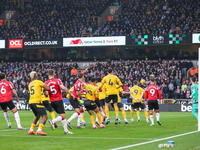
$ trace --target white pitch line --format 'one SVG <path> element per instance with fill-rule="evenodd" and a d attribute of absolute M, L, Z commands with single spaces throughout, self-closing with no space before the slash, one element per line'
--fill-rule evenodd
<path fill-rule="evenodd" d="M 194 132 L 189 132 L 182 134 L 177 135 L 164 138 L 160 139 L 158 139 L 146 142 L 135 144 L 122 147 L 114 148 L 109 150 L 119 150 L 133 147 L 147 144 L 156 142 L 169 139 L 178 137 L 190 134 L 195 133 L 200 131 L 192 131 Z"/>
<path fill-rule="evenodd" d="M 36 136 L 32 135 L 34 136 L 30 135 L 29 136 L 19 135 L 0 135 L 1 138 L 1 136 L 6 137 L 27 137 L 34 138 L 32 137 L 39 138 L 67 138 L 82 139 L 100 139 L 105 140 L 103 139 L 108 140 L 137 140 L 135 139 L 140 140 L 145 140 L 150 141 L 148 140 L 153 140 L 153 138 L 111 138 L 107 137 L 109 138 L 103 137 L 70 137 L 70 135 L 65 137 L 61 136 Z"/>

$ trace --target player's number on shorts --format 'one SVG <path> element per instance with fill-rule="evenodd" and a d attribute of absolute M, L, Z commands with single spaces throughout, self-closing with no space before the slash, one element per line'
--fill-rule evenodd
<path fill-rule="evenodd" d="M 57 90 L 53 87 L 55 87 L 55 85 L 51 85 L 53 86 L 50 86 L 50 90 L 52 93 L 53 94 L 57 94 Z"/>
<path fill-rule="evenodd" d="M 33 88 L 35 87 L 33 86 L 31 86 L 30 89 L 31 89 L 31 93 L 29 94 L 34 95 L 35 91 Z"/>
<path fill-rule="evenodd" d="M 138 93 L 138 90 L 134 90 L 135 95 L 139 94 Z"/>
<path fill-rule="evenodd" d="M 152 96 L 155 94 L 155 90 L 153 89 L 151 89 L 150 92 Z"/>
<path fill-rule="evenodd" d="M 5 94 L 6 92 L 6 90 L 3 85 L 1 89 L 1 94 Z"/>
<path fill-rule="evenodd" d="M 113 81 L 112 83 L 110 78 L 109 83 L 109 85 L 113 86 Z"/>

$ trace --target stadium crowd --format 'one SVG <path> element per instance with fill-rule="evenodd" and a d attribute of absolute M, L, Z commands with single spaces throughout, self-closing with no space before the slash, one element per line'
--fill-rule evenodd
<path fill-rule="evenodd" d="M 187 60 L 177 61 L 169 61 L 158 59 L 160 60 L 147 60 L 119 61 L 109 61 L 106 63 L 101 63 L 97 61 L 96 65 L 91 65 L 84 70 L 80 70 L 76 62 L 70 64 L 63 62 L 60 63 L 56 62 L 45 63 L 41 62 L 39 63 L 17 62 L 13 63 L 7 62 L 0 64 L 0 72 L 5 72 L 7 76 L 7 80 L 13 83 L 18 94 L 20 98 L 28 99 L 28 83 L 31 81 L 29 73 L 34 70 L 42 77 L 44 81 L 47 81 L 48 77 L 47 73 L 48 69 L 54 69 L 56 72 L 56 78 L 59 78 L 67 88 L 73 87 L 73 82 L 77 77 L 78 72 L 82 71 L 84 74 L 85 80 L 87 83 L 90 76 L 95 78 L 99 77 L 103 78 L 107 74 L 107 70 L 109 67 L 113 68 L 115 76 L 116 74 L 122 82 L 124 91 L 129 91 L 133 85 L 133 81 L 136 80 L 140 81 L 143 78 L 146 82 L 144 86 L 148 85 L 150 83 L 149 78 L 151 74 L 155 74 L 157 85 L 159 85 L 161 89 L 163 98 L 179 98 L 184 99 L 189 97 L 191 85 L 186 75 L 186 71 L 193 67 L 193 63 Z M 197 73 L 192 75 L 197 76 Z M 63 95 L 64 98 L 67 95 Z"/>
<path fill-rule="evenodd" d="M 0 38 L 5 39 L 18 39 L 22 38 L 35 39 L 47 39 L 63 37 L 81 37 L 83 33 L 90 33 L 94 36 L 119 36 L 123 35 L 125 36 L 142 35 L 146 34 L 151 35 L 175 34 L 192 33 L 196 33 L 196 31 L 200 26 L 198 22 L 198 12 L 200 8 L 198 5 L 198 0 L 194 0 L 190 1 L 186 0 L 172 0 L 168 1 L 156 0 L 137 0 L 139 1 L 131 0 L 120 1 L 106 0 L 84 0 L 80 1 L 76 0 L 46 0 L 26 2 L 23 9 L 17 5 L 9 5 L 6 0 L 2 0 L 0 3 L 1 12 L 5 11 L 16 10 L 19 14 L 16 24 L 11 24 L 10 29 L 7 24 L 0 28 Z M 116 21 L 107 21 L 103 26 L 101 30 L 95 34 L 94 32 L 98 26 L 98 19 L 95 19 L 91 16 L 100 16 L 105 9 L 112 5 L 122 6 L 122 12 Z"/>
<path fill-rule="evenodd" d="M 47 39 L 65 37 L 78 37 L 82 36 L 82 33 L 92 33 L 97 27 L 97 20 L 89 17 L 98 16 L 110 5 L 111 1 L 107 0 L 103 1 L 99 0 L 85 0 L 81 1 L 77 0 L 42 0 L 40 1 L 32 1 L 28 3 L 25 3 L 24 9 L 17 8 L 13 6 L 8 6 L 6 10 L 18 10 L 19 14 L 18 20 L 16 25 L 12 24 L 10 29 L 7 24 L 0 29 L 0 36 L 4 39 L 17 39 L 21 38 L 36 39 Z M 5 6 L 5 0 L 3 0 L 2 5 Z"/>
<path fill-rule="evenodd" d="M 123 35 L 127 36 L 140 35 L 157 35 L 178 34 L 187 34 L 196 33 L 196 31 L 200 26 L 198 22 L 198 14 L 197 12 L 200 8 L 198 4 L 198 0 L 194 0 L 190 1 L 186 0 L 172 0 L 168 1 L 156 0 L 144 0 L 136 2 L 131 0 L 124 1 L 120 1 L 119 3 L 114 3 L 114 5 L 118 5 L 122 6 L 123 10 L 119 17 L 118 21 L 108 21 L 104 24 L 102 30 L 97 34 L 103 36 L 119 36 Z"/>

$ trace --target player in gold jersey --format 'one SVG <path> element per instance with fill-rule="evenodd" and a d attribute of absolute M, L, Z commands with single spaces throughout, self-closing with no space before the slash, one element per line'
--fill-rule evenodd
<path fill-rule="evenodd" d="M 93 129 L 97 129 L 97 125 L 96 127 L 94 117 L 94 112 L 95 112 L 98 118 L 100 124 L 100 128 L 105 128 L 105 127 L 102 123 L 102 121 L 98 106 L 97 105 L 95 102 L 95 96 L 98 96 L 98 89 L 99 88 L 95 87 L 95 80 L 93 77 L 91 80 L 91 84 L 84 85 L 84 89 L 87 91 L 86 96 L 84 103 L 86 109 L 90 115 L 90 118 L 93 125 Z"/>
<path fill-rule="evenodd" d="M 120 93 L 125 94 L 131 94 L 131 92 L 129 92 L 123 91 L 123 89 L 121 87 L 117 89 L 118 94 L 117 92 L 118 100 L 117 105 L 120 110 L 121 110 L 122 114 L 122 115 L 124 119 L 125 124 L 129 124 L 129 123 L 126 117 L 126 113 L 124 109 L 123 105 L 121 101 Z M 112 99 L 111 101 L 111 105 L 114 109 L 113 101 Z M 119 124 L 121 122 L 119 117 Z"/>
<path fill-rule="evenodd" d="M 47 92 L 49 89 L 49 87 L 42 82 L 43 81 L 38 80 L 38 76 L 36 72 L 34 71 L 33 70 L 30 74 L 30 76 L 32 80 L 32 82 L 30 82 L 28 87 L 29 89 L 30 94 L 29 105 L 33 112 L 35 116 L 35 117 L 31 126 L 30 131 L 29 129 L 28 134 L 35 134 L 34 131 L 35 126 L 41 115 L 42 117 L 42 119 L 39 126 L 38 131 L 37 129 L 36 134 L 44 135 L 48 135 L 46 133 L 42 132 L 42 130 L 47 120 L 47 115 L 46 110 L 44 106 L 41 102 L 41 91 L 43 87 Z"/>
<path fill-rule="evenodd" d="M 54 118 L 55 120 L 55 114 L 53 108 L 50 103 L 50 99 L 48 93 L 48 90 L 47 92 L 46 90 L 44 95 L 44 90 L 42 87 L 41 94 L 41 101 L 42 103 L 49 112 L 53 120 Z M 37 79 L 42 81 L 42 77 L 37 77 L 39 78 Z M 38 127 L 39 123 L 38 121 L 35 127 Z M 57 124 L 55 123 L 54 122 L 55 128 L 57 128 Z M 44 96 L 47 95 L 48 95 L 48 96 Z"/>
<path fill-rule="evenodd" d="M 116 116 L 115 125 L 118 124 L 118 116 L 119 116 L 118 114 L 119 112 L 117 104 L 118 98 L 117 93 L 117 89 L 121 87 L 122 86 L 122 82 L 120 80 L 117 76 L 113 75 L 113 71 L 110 67 L 108 70 L 108 75 L 104 77 L 102 82 L 99 88 L 100 89 L 102 88 L 105 83 L 106 83 L 107 95 L 107 97 L 105 99 L 105 110 L 107 118 L 106 118 L 105 122 L 107 125 L 109 121 L 110 123 L 109 114 L 109 103 L 112 99 L 113 100 L 115 113 Z M 120 85 L 116 86 L 117 82 Z"/>
<path fill-rule="evenodd" d="M 146 107 L 146 106 L 143 101 L 143 97 L 145 90 L 138 86 L 138 81 L 136 80 L 134 81 L 134 85 L 130 90 L 130 92 L 132 92 L 131 96 L 132 100 L 131 111 L 131 122 L 134 122 L 134 109 L 138 109 L 137 110 L 138 121 L 140 121 L 140 115 L 139 108 L 143 109 L 143 111 L 144 111 L 147 123 L 149 123 L 148 114 Z"/>
<path fill-rule="evenodd" d="M 100 105 L 100 110 L 103 117 L 102 120 L 106 121 L 105 120 L 105 118 L 107 118 L 105 114 L 105 104 L 106 90 L 106 85 L 105 83 L 101 89 L 99 89 L 99 95 L 98 96 L 100 97 L 98 97 Z M 97 77 L 97 82 L 98 88 L 101 84 L 101 80 L 103 80 L 99 77 L 98 79 Z"/>

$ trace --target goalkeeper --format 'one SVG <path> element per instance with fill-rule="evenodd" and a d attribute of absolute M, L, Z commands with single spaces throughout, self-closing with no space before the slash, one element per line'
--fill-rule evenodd
<path fill-rule="evenodd" d="M 196 78 L 195 77 L 191 77 L 191 79 L 190 80 L 192 84 L 191 89 L 191 96 L 189 97 L 193 98 L 192 114 L 196 119 L 198 120 L 198 115 L 195 113 L 198 112 L 198 85 L 196 83 Z"/>

